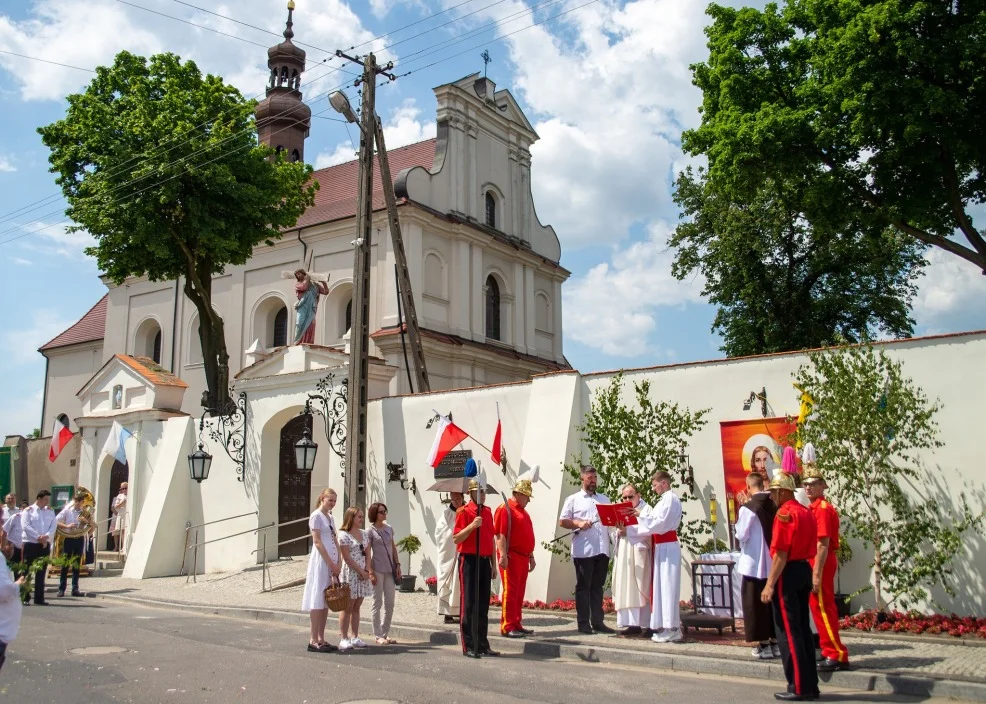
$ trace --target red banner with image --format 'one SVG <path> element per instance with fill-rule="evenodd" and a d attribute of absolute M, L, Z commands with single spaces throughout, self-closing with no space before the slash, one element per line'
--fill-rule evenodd
<path fill-rule="evenodd" d="M 730 525 L 735 524 L 737 508 L 747 499 L 746 478 L 753 466 L 755 452 L 762 456 L 766 454 L 765 478 L 768 482 L 776 472 L 780 472 L 783 451 L 797 427 L 795 421 L 782 417 L 774 418 L 721 422 L 721 440 L 723 457 L 724 479 L 726 490 L 726 511 Z"/>

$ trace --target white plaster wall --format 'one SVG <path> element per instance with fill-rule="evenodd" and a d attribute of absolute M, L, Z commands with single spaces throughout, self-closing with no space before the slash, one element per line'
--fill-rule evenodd
<path fill-rule="evenodd" d="M 99 341 L 65 348 L 60 348 L 47 351 L 47 393 L 41 431 L 44 436 L 50 436 L 53 428 L 54 420 L 60 413 L 65 413 L 74 424 L 75 419 L 82 415 L 82 405 L 76 394 L 102 365 L 103 342 Z"/>

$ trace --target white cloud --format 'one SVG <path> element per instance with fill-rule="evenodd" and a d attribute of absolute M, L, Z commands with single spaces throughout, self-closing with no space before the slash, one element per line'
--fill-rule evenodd
<path fill-rule="evenodd" d="M 11 162 L 7 157 L 0 155 L 0 173 L 8 172 L 6 173 L 17 172 L 17 168 Z"/>
<path fill-rule="evenodd" d="M 28 266 L 32 265 L 32 261 L 18 257 L 12 257 L 11 260 L 14 263 L 23 266 Z"/>
<path fill-rule="evenodd" d="M 966 309 L 973 310 L 980 310 L 986 297 L 986 278 L 976 266 L 956 256 L 938 248 L 930 248 L 926 255 L 928 262 L 914 302 L 914 313 L 917 324 L 933 326 L 937 317 L 956 313 Z"/>
<path fill-rule="evenodd" d="M 38 361 L 38 354 L 37 349 L 71 326 L 76 321 L 64 319 L 56 309 L 45 308 L 33 310 L 29 326 L 22 329 L 8 329 L 3 332 L 2 339 L 4 352 L 2 365 L 7 367 L 27 364 Z"/>
<path fill-rule="evenodd" d="M 87 231 L 67 232 L 68 222 L 50 223 L 42 221 L 35 221 L 23 225 L 19 234 L 30 233 L 16 241 L 24 248 L 48 255 L 52 254 L 71 259 L 77 259 L 89 262 L 95 262 L 84 254 L 84 249 L 95 245 L 96 241 Z"/>
<path fill-rule="evenodd" d="M 0 14 L 0 48 L 88 69 L 110 64 L 118 51 L 127 50 L 144 56 L 169 50 L 187 59 L 195 60 L 202 71 L 221 75 L 248 96 L 261 95 L 268 73 L 264 47 L 277 43 L 279 38 L 166 0 L 145 0 L 144 7 L 246 39 L 263 46 L 256 46 L 109 0 L 50 0 L 33 4 L 28 18 L 19 22 Z M 374 37 L 343 0 L 325 0 L 299 8 L 294 15 L 296 38 L 325 51 L 305 46 L 310 61 L 319 62 L 337 48 L 362 44 Z M 0 54 L 0 66 L 11 74 L 23 100 L 61 100 L 66 94 L 80 90 L 93 78 L 91 73 Z M 241 19 L 280 34 L 287 14 L 282 0 L 241 0 L 212 8 L 217 13 Z M 323 67 L 310 63 L 311 74 L 305 77 L 306 97 L 312 97 L 338 83 L 342 74 L 329 71 L 340 64 L 337 58 Z M 38 47 L 48 47 L 56 54 L 46 53 Z"/>
<path fill-rule="evenodd" d="M 611 261 L 598 264 L 581 277 L 575 277 L 567 283 L 563 292 L 564 328 L 568 337 L 613 356 L 636 356 L 646 353 L 660 353 L 649 340 L 657 327 L 656 316 L 660 308 L 701 301 L 701 291 L 705 283 L 700 277 L 680 283 L 669 274 L 674 254 L 666 245 L 672 227 L 663 222 L 651 226 L 647 239 L 613 250 Z"/>
<path fill-rule="evenodd" d="M 19 435 L 28 436 L 35 427 L 40 423 L 43 398 L 43 394 L 39 391 L 31 395 L 19 398 L 7 399 L 0 407 L 0 436 L 11 435 Z M 49 429 L 47 434 L 51 434 Z"/>
<path fill-rule="evenodd" d="M 413 98 L 409 98 L 392 111 L 388 119 L 384 121 L 384 137 L 388 150 L 394 149 L 435 137 L 437 130 L 435 121 L 424 121 L 420 119 L 421 111 Z M 354 144 L 348 141 L 338 143 L 332 151 L 322 152 L 315 156 L 314 169 L 320 169 L 353 160 L 357 157 Z M 351 131 L 359 131 L 354 127 L 350 127 Z"/>

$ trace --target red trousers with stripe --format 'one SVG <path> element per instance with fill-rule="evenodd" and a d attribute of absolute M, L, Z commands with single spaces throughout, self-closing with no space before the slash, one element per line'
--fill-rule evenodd
<path fill-rule="evenodd" d="M 526 590 L 526 584 L 529 572 L 529 559 L 519 554 L 511 553 L 507 569 L 499 568 L 502 585 L 502 596 L 500 629 L 501 635 L 522 629 L 522 607 Z"/>
<path fill-rule="evenodd" d="M 819 593 L 811 593 L 809 602 L 811 611 L 818 633 L 823 657 L 843 663 L 849 663 L 848 652 L 841 640 L 839 633 L 839 623 L 834 593 L 834 582 L 837 565 L 836 561 L 827 561 L 823 569 Z"/>

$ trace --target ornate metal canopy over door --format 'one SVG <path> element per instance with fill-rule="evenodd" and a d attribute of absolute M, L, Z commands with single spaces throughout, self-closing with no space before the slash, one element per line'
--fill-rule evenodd
<path fill-rule="evenodd" d="M 311 473 L 297 471 L 294 445 L 302 436 L 306 427 L 310 432 L 312 428 L 312 415 L 303 414 L 289 420 L 281 430 L 279 456 L 278 524 L 308 517 L 313 509 L 311 505 Z M 281 526 L 278 530 L 278 543 L 309 534 L 308 523 L 303 521 L 287 526 Z M 310 540 L 297 540 L 278 548 L 278 556 L 302 556 L 308 553 Z"/>

